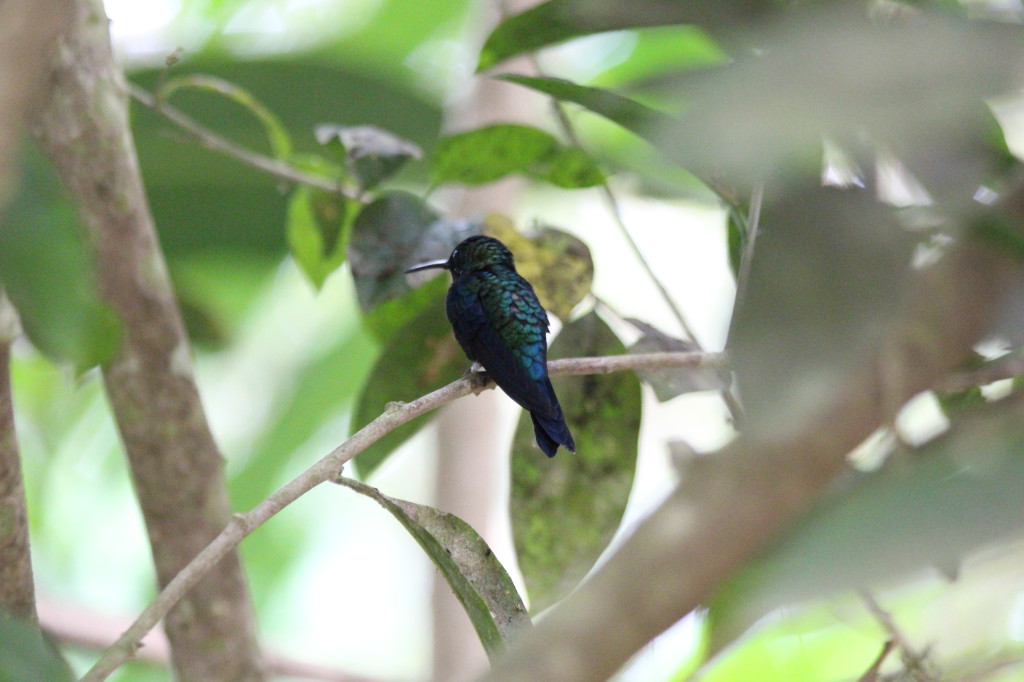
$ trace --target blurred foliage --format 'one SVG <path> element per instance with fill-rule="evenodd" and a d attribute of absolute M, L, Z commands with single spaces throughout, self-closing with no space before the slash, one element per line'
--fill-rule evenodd
<path fill-rule="evenodd" d="M 589 156 L 579 148 L 560 145 L 552 135 L 537 128 L 518 124 L 497 124 L 441 138 L 431 160 L 432 182 L 436 184 L 451 183 L 478 185 L 492 182 L 514 173 L 520 173 L 549 182 L 557 186 L 568 189 L 588 187 L 602 183 L 605 175 Z"/>
<path fill-rule="evenodd" d="M 727 586 L 710 609 L 713 626 L 712 651 L 733 640 L 758 619 L 778 606 L 866 585 L 883 584 L 901 576 L 930 567 L 949 567 L 978 548 L 1020 536 L 1019 492 L 1024 482 L 1024 428 L 1019 416 L 1024 400 L 1019 394 L 997 402 L 983 404 L 958 420 L 957 427 L 917 450 L 896 455 L 890 465 L 870 474 L 851 475 L 845 485 L 774 544 L 772 550 Z"/>
<path fill-rule="evenodd" d="M 503 123 L 441 135 L 446 97 L 467 78 L 451 65 L 476 61 L 464 44 L 478 4 L 443 0 L 391 0 L 288 10 L 314 13 L 283 28 L 277 47 L 256 30 L 271 4 L 242 0 L 186 0 L 179 21 L 189 51 L 170 69 L 144 69 L 129 75 L 218 134 L 337 184 L 339 192 L 296 187 L 204 148 L 150 109 L 133 107 L 133 127 L 146 187 L 191 335 L 199 344 L 200 377 L 213 412 L 223 403 L 231 498 L 236 509 L 250 508 L 328 447 L 379 415 L 390 401 L 413 399 L 460 376 L 469 365 L 444 320 L 448 275 L 405 277 L 408 265 L 446 256 L 463 237 L 484 231 L 510 244 L 521 270 L 563 325 L 550 356 L 624 353 L 619 327 L 588 313 L 573 322 L 572 311 L 590 295 L 595 266 L 586 243 L 552 227 L 518 233 L 508 218 L 457 219 L 425 198 L 428 188 L 450 184 L 479 185 L 517 173 L 564 189 L 601 185 L 612 172 L 646 192 L 695 198 L 725 206 L 731 267 L 751 271 L 731 323 L 729 350 L 752 428 L 794 423 L 888 326 L 914 258 L 966 222 L 988 229 L 1004 244 L 1020 245 L 1019 230 L 977 199 L 980 185 L 997 192 L 1020 170 L 985 102 L 1020 87 L 1021 26 L 974 18 L 953 2 L 876 6 L 824 3 L 551 0 L 505 20 L 486 40 L 476 65 L 483 71 L 516 56 L 615 30 L 624 56 L 564 77 L 511 74 L 494 76 L 551 96 L 566 107 L 583 149 L 534 126 Z M 1021 439 L 1013 402 L 992 403 L 979 387 L 943 398 L 954 426 L 946 436 L 852 480 L 718 594 L 704 626 L 708 653 L 725 652 L 706 665 L 701 679 L 853 679 L 869 667 L 886 635 L 859 613 L 844 630 L 812 608 L 740 638 L 760 618 L 785 606 L 960 559 L 980 546 L 1018 535 Z M 42 590 L 136 611 L 152 594 L 144 540 L 113 426 L 96 376 L 74 377 L 27 351 L 13 365 L 37 571 Z M 642 399 L 636 374 L 554 379 L 580 452 L 546 460 L 536 450 L 525 418 L 513 442 L 511 511 L 518 558 L 535 611 L 556 602 L 591 569 L 621 521 L 636 465 Z M 74 215 L 45 165 L 32 153 L 24 163 L 22 189 L 0 229 L 0 275 L 36 348 L 81 370 L 102 362 L 116 350 L 117 324 L 96 297 Z M 308 573 L 318 529 L 297 511 L 261 528 L 242 548 L 261 616 Z M 726 377 L 682 371 L 639 375 L 663 401 L 688 391 L 718 389 Z M 355 460 L 358 475 L 385 477 L 381 465 L 426 419 L 390 434 Z M 687 349 L 686 343 L 638 319 L 623 340 L 642 334 L 633 351 Z M 900 180 L 923 191 L 929 205 L 880 200 L 886 158 Z M 850 185 L 822 187 L 824 143 L 850 159 Z M 313 286 L 289 288 L 284 305 L 272 293 L 294 272 L 280 263 L 289 253 Z M 79 552 L 80 537 L 99 538 L 99 529 L 119 540 L 88 557 Z M 760 224 L 747 225 L 751 187 L 765 186 Z M 447 516 L 456 528 L 453 543 L 480 539 Z M 752 262 L 743 262 L 753 235 L 759 234 Z M 679 654 L 681 677 L 696 664 Z"/>
<path fill-rule="evenodd" d="M 112 360 L 120 342 L 121 330 L 117 314 L 100 300 L 92 270 L 91 257 L 83 241 L 74 207 L 59 188 L 53 169 L 33 145 L 27 146 L 20 188 L 0 217 L 0 283 L 19 312 L 23 329 L 34 345 L 55 361 L 69 363 L 79 371 Z"/>
<path fill-rule="evenodd" d="M 900 228 L 895 209 L 882 204 L 860 188 L 840 189 L 820 186 L 816 177 L 806 177 L 802 183 L 792 179 L 785 194 L 766 201 L 748 286 L 736 306 L 727 347 L 743 398 L 749 428 L 775 428 L 782 418 L 786 424 L 798 423 L 835 384 L 857 368 L 867 350 L 876 346 L 899 310 L 903 288 L 910 275 L 909 265 L 914 244 L 913 236 Z"/>
<path fill-rule="evenodd" d="M 36 627 L 18 620 L 4 613 L 0 613 L 0 680 L 8 680 L 12 682 L 20 680 L 46 680 L 54 682 L 70 681 L 74 679 L 68 666 L 51 642 Z"/>

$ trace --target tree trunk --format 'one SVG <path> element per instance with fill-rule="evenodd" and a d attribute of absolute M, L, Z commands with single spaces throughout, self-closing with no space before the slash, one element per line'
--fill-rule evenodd
<path fill-rule="evenodd" d="M 8 0 L 0 3 L 0 104 L 0 217 L 16 184 L 18 151 L 21 145 L 25 124 L 34 114 L 46 83 L 45 77 L 56 42 L 68 23 L 69 7 L 67 0 Z M 14 422 L 9 366 L 11 345 L 18 333 L 17 315 L 0 287 L 0 610 L 32 622 L 36 620 L 33 577 L 30 556 L 26 508 Z"/>
<path fill-rule="evenodd" d="M 9 367 L 11 345 L 18 332 L 17 315 L 0 288 L 0 610 L 30 622 L 36 622 L 35 595 L 30 553 L 26 507 L 15 428 Z"/>
<path fill-rule="evenodd" d="M 102 297 L 120 316 L 124 334 L 117 357 L 103 371 L 106 390 L 127 455 L 148 532 L 159 584 L 163 586 L 222 530 L 230 516 L 221 456 L 209 430 L 194 379 L 189 345 L 148 208 L 129 125 L 124 75 L 112 56 L 107 18 L 100 0 L 75 0 L 71 27 L 59 51 L 52 75 L 50 98 L 34 131 L 79 208 L 95 263 Z M 232 552 L 171 611 L 164 621 L 177 674 L 184 680 L 262 680 L 265 675 L 256 637 L 253 608 L 237 552 Z"/>

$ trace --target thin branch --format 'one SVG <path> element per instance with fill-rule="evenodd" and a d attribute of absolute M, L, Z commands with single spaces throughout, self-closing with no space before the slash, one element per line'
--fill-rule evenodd
<path fill-rule="evenodd" d="M 672 296 L 650 265 L 626 224 L 622 215 L 620 203 L 607 180 L 603 180 L 600 187 L 604 198 L 619 230 L 650 280 L 658 290 L 660 295 L 668 308 L 677 321 L 684 334 L 701 350 L 702 346 Z M 551 101 L 553 114 L 562 132 L 573 146 L 582 149 L 581 141 L 561 102 L 552 96 Z M 742 407 L 728 386 L 719 391 L 735 425 L 739 424 L 743 414 Z M 529 56 L 536 71 L 540 76 L 545 74 L 534 54 Z"/>
<path fill-rule="evenodd" d="M 146 107 L 163 116 L 194 137 L 199 144 L 205 148 L 225 154 L 251 167 L 292 183 L 307 185 L 329 192 L 356 198 L 343 190 L 337 182 L 323 176 L 307 172 L 284 161 L 255 152 L 234 143 L 196 121 L 180 110 L 162 101 L 146 90 L 129 82 L 128 90 L 131 97 Z"/>
<path fill-rule="evenodd" d="M 620 202 L 606 179 L 601 184 L 600 189 L 618 228 L 631 250 L 654 285 L 683 332 L 687 337 L 699 345 L 698 340 L 671 294 L 654 271 L 627 226 L 622 215 Z M 582 144 L 562 104 L 552 97 L 552 109 L 561 130 L 572 145 L 582 149 Z M 544 74 L 537 64 L 538 73 Z"/>
<path fill-rule="evenodd" d="M 311 489 L 340 475 L 344 464 L 378 440 L 401 425 L 457 399 L 484 389 L 477 377 L 471 374 L 409 403 L 389 403 L 380 416 L 246 513 L 235 514 L 226 528 L 170 581 L 154 600 L 82 678 L 82 682 L 100 682 L 133 656 L 141 640 L 202 577 L 245 538 L 260 526 Z M 552 375 L 603 373 L 636 369 L 699 366 L 704 362 L 713 366 L 722 361 L 721 355 L 694 353 L 659 353 L 648 355 L 625 355 L 600 358 L 578 358 L 549 361 L 549 370 Z"/>
<path fill-rule="evenodd" d="M 909 640 L 895 621 L 891 613 L 883 608 L 872 593 L 866 589 L 857 590 L 868 610 L 882 626 L 889 635 L 889 639 L 897 644 L 901 651 L 904 664 L 909 672 L 922 682 L 933 682 L 939 678 L 932 674 L 927 665 L 927 653 L 919 651 Z"/>
<path fill-rule="evenodd" d="M 973 388 L 993 383 L 1000 380 L 1015 379 L 1024 376 L 1024 359 L 1019 350 L 1009 356 L 987 363 L 982 367 L 952 374 L 945 378 L 936 385 L 936 390 L 948 392 L 961 392 Z"/>
<path fill-rule="evenodd" d="M 757 182 L 751 196 L 751 201 L 746 221 L 747 234 L 746 241 L 741 257 L 740 266 L 737 277 L 735 309 L 739 309 L 745 296 L 749 282 L 750 273 L 755 250 L 755 245 L 759 230 L 759 225 L 764 193 L 764 182 Z"/>
<path fill-rule="evenodd" d="M 882 648 L 875 660 L 872 664 L 858 680 L 858 682 L 878 682 L 879 678 L 879 674 L 882 666 L 889 655 L 896 646 L 896 642 L 892 639 L 888 639 L 884 643 Z"/>

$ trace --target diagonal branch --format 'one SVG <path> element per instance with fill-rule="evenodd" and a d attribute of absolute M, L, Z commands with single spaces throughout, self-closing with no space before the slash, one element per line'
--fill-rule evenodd
<path fill-rule="evenodd" d="M 111 647 L 107 649 L 83 678 L 81 682 L 100 682 L 135 654 L 141 640 L 201 579 L 245 538 L 260 526 L 311 489 L 340 475 L 344 464 L 391 431 L 458 398 L 485 390 L 477 375 L 469 375 L 410 403 L 389 403 L 383 414 L 249 511 L 234 515 L 223 531 L 168 583 L 152 603 Z M 550 361 L 550 375 L 595 374 L 644 368 L 649 370 L 654 362 L 658 368 L 679 367 L 709 368 L 721 366 L 722 357 L 716 354 L 694 353 L 659 353 L 650 355 L 628 355 L 597 358 L 580 358 Z"/>
<path fill-rule="evenodd" d="M 310 186 L 332 193 L 345 194 L 337 182 L 324 176 L 307 172 L 282 160 L 258 153 L 234 143 L 199 123 L 180 110 L 161 100 L 146 90 L 128 82 L 127 86 L 130 96 L 141 104 L 161 115 L 194 137 L 201 146 L 231 157 L 246 165 L 286 181 Z"/>
<path fill-rule="evenodd" d="M 846 466 L 846 454 L 893 415 L 889 413 L 970 357 L 973 345 L 984 335 L 1019 265 L 1005 253 L 972 242 L 969 237 L 936 266 L 921 272 L 905 301 L 905 315 L 880 346 L 866 350 L 861 362 L 819 402 L 812 418 L 795 420 L 782 413 L 774 433 L 744 433 L 713 456 L 698 458 L 685 473 L 681 485 L 637 529 L 594 575 L 513 645 L 506 658 L 482 679 L 492 682 L 522 682 L 543 679 L 577 682 L 609 678 L 648 642 L 711 597 L 716 589 L 781 530 L 807 510 Z"/>

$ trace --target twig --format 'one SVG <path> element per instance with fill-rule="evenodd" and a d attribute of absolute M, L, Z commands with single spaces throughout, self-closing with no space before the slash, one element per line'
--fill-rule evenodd
<path fill-rule="evenodd" d="M 883 608 L 871 592 L 866 589 L 860 589 L 858 592 L 870 612 L 888 633 L 890 639 L 901 649 L 903 661 L 908 670 L 918 679 L 927 682 L 937 679 L 927 668 L 927 653 L 918 651 L 914 645 L 909 641 L 890 613 Z"/>
<path fill-rule="evenodd" d="M 992 361 L 977 369 L 970 369 L 949 375 L 937 383 L 936 391 L 959 392 L 1005 379 L 1014 379 L 1024 376 L 1024 359 L 1018 351 L 1009 356 Z"/>
<path fill-rule="evenodd" d="M 214 151 L 220 152 L 254 168 L 290 182 L 311 186 L 325 191 L 355 198 L 343 190 L 336 181 L 323 176 L 306 172 L 286 162 L 249 150 L 234 143 L 199 123 L 180 110 L 160 100 L 151 93 L 129 81 L 128 90 L 132 98 L 153 111 L 160 114 L 194 137 L 201 146 Z"/>
<path fill-rule="evenodd" d="M 604 198 L 619 230 L 649 278 L 659 292 L 666 305 L 679 324 L 682 331 L 700 350 L 702 346 L 670 293 L 650 265 L 624 221 L 618 199 L 607 180 L 603 180 L 600 187 Z M 582 144 L 561 102 L 552 96 L 551 101 L 553 114 L 567 140 L 575 147 L 582 149 Z M 725 387 L 720 392 L 734 423 L 738 426 L 743 414 L 742 407 L 729 387 Z M 530 58 L 534 68 L 539 75 L 545 74 L 534 54 Z"/>
<path fill-rule="evenodd" d="M 697 339 L 678 306 L 667 289 L 656 275 L 634 239 L 622 216 L 619 202 L 606 179 L 600 186 L 603 195 L 619 230 L 626 240 L 630 248 L 659 292 L 665 303 L 688 338 L 699 344 Z M 551 109 L 560 129 L 570 144 L 579 149 L 583 148 L 581 141 L 561 102 L 557 98 L 551 97 Z M 535 54 L 531 54 L 528 59 L 538 75 L 542 76 L 546 75 Z"/>
<path fill-rule="evenodd" d="M 82 678 L 82 682 L 98 682 L 103 680 L 134 654 L 141 640 L 204 575 L 254 530 L 311 489 L 338 476 L 344 464 L 395 428 L 454 400 L 480 390 L 480 384 L 471 377 L 463 377 L 440 389 L 408 403 L 389 403 L 383 414 L 246 513 L 235 514 L 221 533 L 170 581 L 154 600 Z M 648 355 L 630 355 L 556 360 L 548 363 L 551 375 L 606 373 L 640 368 L 698 366 L 702 363 L 722 363 L 721 355 L 694 353 L 659 353 Z"/>
<path fill-rule="evenodd" d="M 626 370 L 659 369 L 674 367 L 682 367 L 708 369 L 715 369 L 726 367 L 725 355 L 720 353 L 692 352 L 660 352 L 645 354 L 573 358 L 551 361 L 549 365 L 549 372 L 552 376 L 606 374 Z"/>
<path fill-rule="evenodd" d="M 757 236 L 759 231 L 759 224 L 764 192 L 764 182 L 757 182 L 751 196 L 751 201 L 746 221 L 746 240 L 741 257 L 739 270 L 737 277 L 735 309 L 739 309 L 746 295 Z"/>
<path fill-rule="evenodd" d="M 885 660 L 895 647 L 896 643 L 894 639 L 887 639 L 880 652 L 872 664 L 858 680 L 858 682 L 877 682 L 879 678 L 879 673 Z"/>

